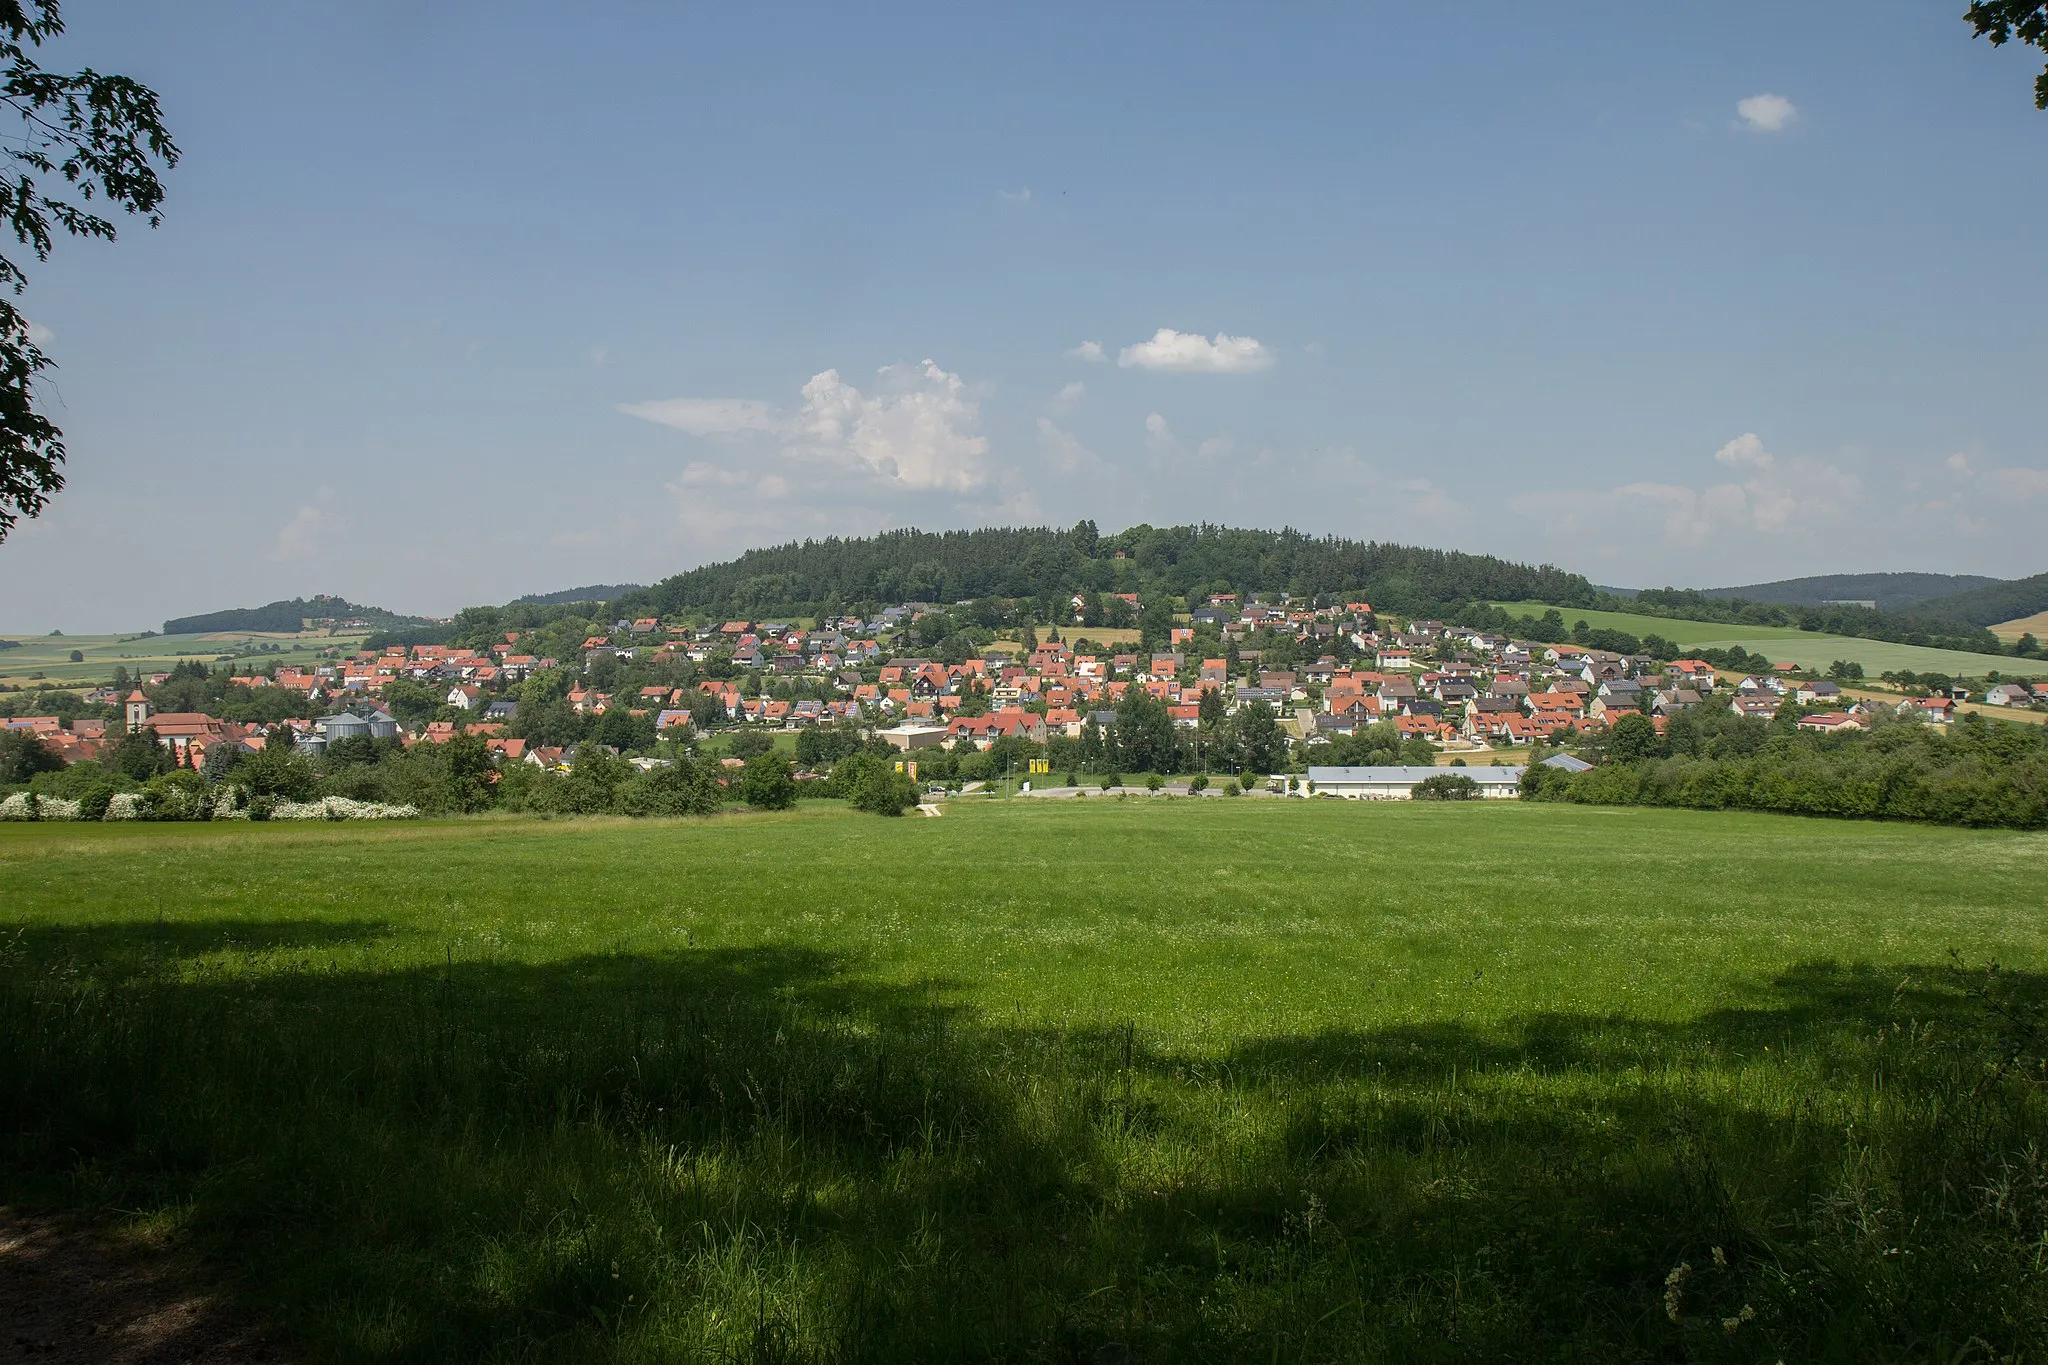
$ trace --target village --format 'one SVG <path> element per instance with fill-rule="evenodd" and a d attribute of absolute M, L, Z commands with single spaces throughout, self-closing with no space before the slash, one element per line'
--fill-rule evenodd
<path fill-rule="evenodd" d="M 289 691 L 296 714 L 268 722 L 154 708 L 148 691 L 171 680 L 164 672 L 84 693 L 88 714 L 19 716 L 4 724 L 33 734 L 68 764 L 97 758 L 123 735 L 149 729 L 186 769 L 258 751 L 280 733 L 307 758 L 363 737 L 410 746 L 478 737 L 496 761 L 566 771 L 591 739 L 555 744 L 520 721 L 524 683 L 552 676 L 568 709 L 589 720 L 623 713 L 647 742 L 604 745 L 641 766 L 661 763 L 659 742 L 699 743 L 732 733 L 784 734 L 822 726 L 862 732 L 903 751 L 985 751 L 1004 740 L 1057 749 L 1115 732 L 1119 706 L 1134 690 L 1162 706 L 1176 729 L 1197 732 L 1256 707 L 1271 714 L 1286 742 L 1284 766 L 1301 770 L 1369 727 L 1392 725 L 1408 755 L 1463 767 L 1508 766 L 1533 748 L 1595 738 L 1630 716 L 1646 716 L 1661 734 L 1675 716 L 1712 699 L 1740 715 L 1772 719 L 1789 703 L 1799 709 L 1796 728 L 1825 735 L 1867 729 L 1880 709 L 1943 727 L 1958 717 L 1956 697 L 1851 698 L 1835 680 L 1799 675 L 1789 664 L 1761 673 L 1735 673 L 1705 661 L 1522 640 L 1433 620 L 1385 617 L 1361 600 L 1318 606 L 1218 593 L 1178 614 L 1158 651 L 1091 641 L 1080 595 L 1070 621 L 1039 640 L 1030 628 L 949 662 L 901 651 L 938 604 L 903 603 L 869 617 L 828 617 L 810 626 L 774 621 L 617 620 L 561 656 L 534 653 L 529 632 L 511 631 L 484 647 L 418 643 L 363 650 L 310 666 L 289 663 L 226 678 L 228 688 Z M 1987 690 L 1989 704 L 2024 708 L 2038 700 L 2023 683 Z M 1367 794 L 1401 795 L 1428 771 L 1408 762 L 1408 778 L 1374 778 Z M 411 707 L 386 704 L 403 691 Z"/>

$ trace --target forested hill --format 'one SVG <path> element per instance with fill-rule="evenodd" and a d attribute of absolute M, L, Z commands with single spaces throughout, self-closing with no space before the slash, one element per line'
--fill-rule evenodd
<path fill-rule="evenodd" d="M 2027 617 L 2048 609 L 2048 572 L 2021 579 L 1994 583 L 1923 602 L 1915 609 L 1921 612 L 1986 626 Z"/>
<path fill-rule="evenodd" d="M 1702 596 L 1712 599 L 1818 606 L 1847 601 L 1873 601 L 1879 611 L 1898 611 L 1917 607 L 1934 599 L 1985 587 L 2003 585 L 2003 580 L 1983 576 L 1904 572 L 1827 575 L 1731 587 L 1700 589 Z"/>
<path fill-rule="evenodd" d="M 830 538 L 750 551 L 733 561 L 700 567 L 619 599 L 613 606 L 619 615 L 702 613 L 734 617 L 849 611 L 866 604 L 912 601 L 953 602 L 986 597 L 1049 600 L 1079 591 L 1161 593 L 1197 599 L 1213 592 L 1355 595 L 1395 611 L 1424 612 L 1472 600 L 1537 600 L 1568 606 L 1588 604 L 1595 595 L 1586 578 L 1549 566 L 1534 567 L 1482 555 L 1302 534 L 1210 526 L 1135 527 L 1107 536 L 1085 521 L 1070 529 L 1002 528 L 934 533 L 907 529 L 859 539 Z"/>
<path fill-rule="evenodd" d="M 189 634 L 231 631 L 258 632 L 297 632 L 305 620 L 362 620 L 382 629 L 425 624 L 423 618 L 402 616 L 383 609 L 351 603 L 339 597 L 320 595 L 310 599 L 298 598 L 278 601 L 259 607 L 230 609 L 164 621 L 163 634 Z"/>
<path fill-rule="evenodd" d="M 613 585 L 594 585 L 546 593 L 527 594 L 514 599 L 514 604 L 549 605 L 560 605 L 582 603 L 603 603 L 615 600 L 644 588 L 642 584 L 617 584 Z"/>

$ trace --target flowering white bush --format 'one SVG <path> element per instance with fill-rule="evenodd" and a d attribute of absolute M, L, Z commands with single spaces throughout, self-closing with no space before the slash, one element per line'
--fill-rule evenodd
<path fill-rule="evenodd" d="M 140 793 L 124 792 L 114 795 L 103 818 L 108 821 L 131 820 L 140 820 L 148 818 L 149 812 L 145 798 Z"/>
<path fill-rule="evenodd" d="M 53 797 L 36 797 L 32 803 L 30 793 L 17 793 L 0 802 L 0 820 L 17 821 L 44 820 L 75 820 L 78 816 L 80 807 L 77 801 Z"/>
<path fill-rule="evenodd" d="M 419 818 L 420 812 L 416 806 L 359 801 L 339 796 L 330 796 L 321 800 L 305 803 L 280 802 L 271 809 L 269 818 L 273 820 L 366 820 Z"/>
<path fill-rule="evenodd" d="M 246 794 L 241 788 L 223 786 L 214 796 L 210 817 L 215 820 L 245 820 L 250 818 L 247 806 Z"/>

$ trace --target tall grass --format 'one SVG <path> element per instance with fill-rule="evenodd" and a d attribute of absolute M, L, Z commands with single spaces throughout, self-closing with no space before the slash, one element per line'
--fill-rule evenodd
<path fill-rule="evenodd" d="M 408 922 L 395 902 L 351 921 L 251 915 L 22 919 L 0 937 L 0 1191 L 22 1199 L 151 1213 L 185 1228 L 316 1358 L 408 1360 L 1868 1360 L 2013 1358 L 2048 1339 L 2041 975 L 1949 960 L 1788 964 L 1738 1004 L 1674 1018 L 1528 1002 L 1481 1017 L 1456 1008 L 1198 1041 L 1143 1019 L 1055 1022 L 977 994 L 955 975 L 885 978 L 848 954 L 786 935 L 519 961 L 471 942 L 379 958 Z"/>

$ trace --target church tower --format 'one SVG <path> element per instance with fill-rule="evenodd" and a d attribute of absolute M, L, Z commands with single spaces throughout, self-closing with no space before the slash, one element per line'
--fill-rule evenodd
<path fill-rule="evenodd" d="M 150 704 L 144 693 L 140 689 L 136 689 L 125 699 L 125 710 L 126 728 L 129 733 L 139 732 L 147 726 L 150 716 Z"/>

